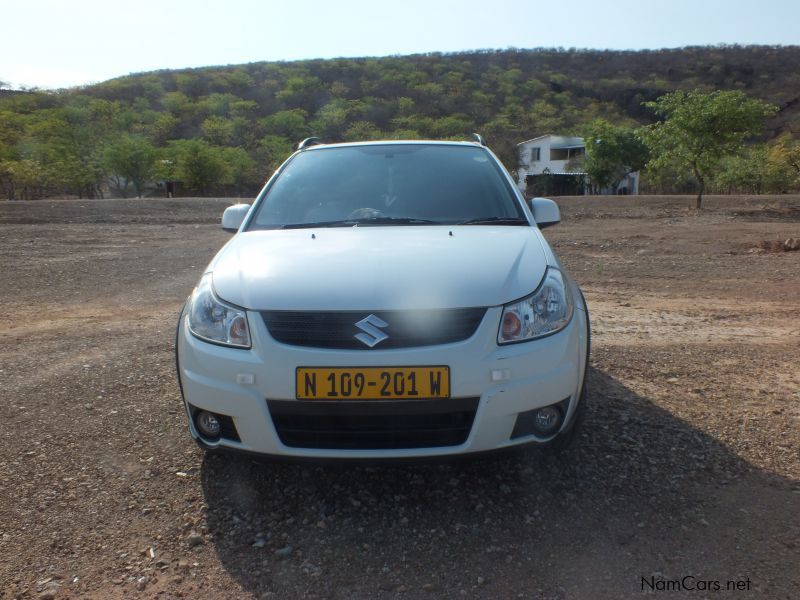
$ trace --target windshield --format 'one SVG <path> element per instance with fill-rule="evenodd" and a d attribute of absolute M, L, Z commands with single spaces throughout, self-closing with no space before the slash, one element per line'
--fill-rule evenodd
<path fill-rule="evenodd" d="M 398 224 L 412 225 L 469 223 L 474 224 L 529 224 L 496 163 L 484 149 L 470 146 L 409 144 L 374 145 L 322 148 L 297 154 L 267 189 L 247 229 Z"/>

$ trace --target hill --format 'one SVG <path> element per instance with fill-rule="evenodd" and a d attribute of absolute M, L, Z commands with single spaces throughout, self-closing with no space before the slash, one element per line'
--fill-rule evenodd
<path fill-rule="evenodd" d="M 268 62 L 133 74 L 86 87 L 59 91 L 0 95 L 0 159 L 6 166 L 0 175 L 5 190 L 28 188 L 31 196 L 55 190 L 94 195 L 105 174 L 103 148 L 124 133 L 142 136 L 158 148 L 180 149 L 180 140 L 202 139 L 206 149 L 239 148 L 234 152 L 215 155 L 230 190 L 252 193 L 301 138 L 314 134 L 328 141 L 385 138 L 458 138 L 478 130 L 512 170 L 515 165 L 514 144 L 547 132 L 572 133 L 596 117 L 633 126 L 650 122 L 655 118 L 642 104 L 674 89 L 737 89 L 781 107 L 769 126 L 767 140 L 785 134 L 800 136 L 800 46 L 717 46 L 645 51 L 613 51 L 564 49 L 500 50 L 395 57 Z"/>

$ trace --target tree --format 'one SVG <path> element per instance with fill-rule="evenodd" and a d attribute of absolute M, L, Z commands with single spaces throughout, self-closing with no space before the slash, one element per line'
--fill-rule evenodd
<path fill-rule="evenodd" d="M 773 177 L 784 184 L 779 191 L 784 191 L 788 189 L 797 189 L 800 185 L 800 140 L 793 140 L 789 135 L 783 135 L 770 148 L 768 155 L 768 161 L 769 169 Z"/>
<path fill-rule="evenodd" d="M 187 188 L 196 190 L 204 196 L 211 185 L 222 183 L 228 174 L 228 167 L 219 148 L 214 147 L 201 140 L 178 140 L 170 143 L 170 157 L 167 159 L 172 161 L 175 167 L 175 175 Z"/>
<path fill-rule="evenodd" d="M 269 135 L 261 139 L 258 143 L 255 154 L 259 164 L 265 166 L 268 174 L 274 171 L 291 155 L 297 145 L 291 140 L 285 137 Z"/>
<path fill-rule="evenodd" d="M 145 128 L 149 138 L 153 140 L 156 144 L 162 144 L 172 137 L 180 122 L 175 116 L 167 112 L 163 112 L 158 114 L 154 121 Z"/>
<path fill-rule="evenodd" d="M 156 149 L 149 141 L 142 137 L 129 135 L 124 135 L 106 146 L 103 155 L 103 163 L 110 174 L 118 178 L 118 186 L 124 196 L 124 191 L 129 183 L 133 184 L 136 195 L 140 198 L 147 183 L 151 181 L 154 175 L 156 158 Z"/>
<path fill-rule="evenodd" d="M 201 128 L 204 137 L 210 144 L 218 146 L 224 146 L 230 144 L 233 138 L 234 126 L 234 122 L 230 119 L 217 116 L 211 116 L 201 123 Z"/>
<path fill-rule="evenodd" d="M 221 156 L 227 167 L 227 177 L 225 182 L 233 185 L 235 189 L 236 194 L 240 197 L 244 189 L 255 187 L 263 183 L 263 180 L 256 171 L 254 161 L 244 149 L 239 147 L 222 148 Z"/>
<path fill-rule="evenodd" d="M 360 141 L 381 139 L 383 136 L 380 130 L 372 123 L 368 121 L 357 121 L 352 123 L 344 133 L 344 141 Z"/>
<path fill-rule="evenodd" d="M 311 130 L 317 135 L 326 140 L 340 140 L 345 129 L 348 119 L 349 105 L 347 101 L 342 99 L 335 99 L 324 106 L 317 111 L 314 118 L 311 123 Z"/>
<path fill-rule="evenodd" d="M 630 173 L 643 169 L 648 160 L 648 149 L 642 140 L 636 135 L 634 131 L 623 127 L 618 127 L 603 119 L 595 119 L 582 131 L 586 146 L 586 154 L 583 161 L 582 170 L 589 176 L 590 185 L 598 191 L 604 188 L 616 189 L 620 182 Z"/>
<path fill-rule="evenodd" d="M 42 196 L 40 188 L 46 185 L 46 175 L 45 170 L 38 162 L 28 159 L 18 161 L 14 160 L 0 161 L 0 188 L 9 200 L 21 199 L 26 200 Z"/>
<path fill-rule="evenodd" d="M 745 140 L 761 132 L 763 128 L 765 119 L 776 114 L 778 108 L 762 101 L 750 98 L 740 91 L 716 91 L 709 93 L 696 90 L 691 92 L 675 91 L 659 97 L 656 101 L 644 104 L 665 120 L 643 128 L 641 134 L 652 155 L 646 167 L 655 171 L 671 168 L 680 173 L 690 173 L 697 182 L 696 208 L 701 208 L 703 194 L 723 158 L 740 153 Z"/>
<path fill-rule="evenodd" d="M 289 77 L 280 91 L 275 94 L 276 99 L 284 103 L 288 107 L 297 107 L 312 112 L 325 104 L 325 100 L 327 93 L 322 83 L 317 77 L 311 76 L 298 75 L 298 76 Z"/>
<path fill-rule="evenodd" d="M 304 110 L 296 109 L 291 110 L 281 111 L 273 114 L 263 119 L 261 124 L 269 135 L 273 135 L 286 137 L 297 142 L 307 137 L 309 133 L 309 129 L 306 122 L 307 114 Z"/>
<path fill-rule="evenodd" d="M 728 193 L 743 192 L 757 194 L 772 190 L 774 186 L 770 183 L 768 160 L 768 150 L 766 146 L 761 145 L 748 148 L 739 155 L 726 157 L 720 162 L 714 178 L 714 184 L 720 191 Z"/>
<path fill-rule="evenodd" d="M 458 138 L 462 139 L 469 136 L 476 128 L 474 123 L 468 116 L 461 114 L 453 114 L 437 119 L 433 124 L 434 135 L 439 139 Z"/>

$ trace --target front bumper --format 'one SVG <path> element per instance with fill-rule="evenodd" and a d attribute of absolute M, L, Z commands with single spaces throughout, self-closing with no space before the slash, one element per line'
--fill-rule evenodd
<path fill-rule="evenodd" d="M 588 322 L 586 313 L 577 307 L 569 326 L 556 334 L 535 341 L 499 347 L 495 341 L 502 308 L 494 307 L 488 310 L 475 334 L 463 342 L 411 349 L 343 351 L 281 345 L 270 336 L 258 312 L 248 313 L 253 349 L 245 350 L 223 347 L 199 340 L 189 332 L 182 314 L 177 333 L 178 375 L 186 406 L 191 435 L 205 447 L 236 450 L 274 456 L 328 459 L 392 459 L 445 456 L 490 451 L 530 442 L 545 443 L 552 439 L 528 435 L 511 438 L 518 414 L 567 400 L 563 429 L 572 422 L 583 384 L 588 348 Z M 295 400 L 295 371 L 296 367 L 416 366 L 421 365 L 446 365 L 450 367 L 452 399 L 475 399 L 475 412 L 464 441 L 453 445 L 392 448 L 328 448 L 288 446 L 281 441 L 268 402 L 285 407 L 288 402 L 310 402 Z M 192 419 L 192 410 L 205 410 L 232 417 L 239 440 L 224 438 L 209 440 L 199 434 Z M 330 401 L 309 401 L 315 405 L 335 403 Z"/>

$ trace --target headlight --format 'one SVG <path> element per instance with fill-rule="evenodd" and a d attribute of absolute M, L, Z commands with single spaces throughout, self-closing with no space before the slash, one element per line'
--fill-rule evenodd
<path fill-rule="evenodd" d="M 197 337 L 210 342 L 242 348 L 250 348 L 251 344 L 246 315 L 244 311 L 226 304 L 219 300 L 214 294 L 212 288 L 212 278 L 210 273 L 203 276 L 195 289 L 191 298 L 188 316 L 188 324 L 190 332 Z"/>
<path fill-rule="evenodd" d="M 529 340 L 554 333 L 564 328 L 572 317 L 574 305 L 570 291 L 561 272 L 554 268 L 548 268 L 543 281 L 539 287 L 532 295 L 504 307 L 497 340 L 499 345 Z"/>

